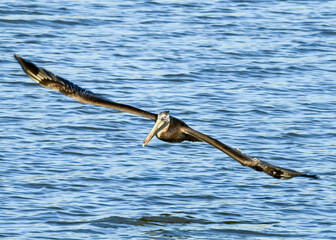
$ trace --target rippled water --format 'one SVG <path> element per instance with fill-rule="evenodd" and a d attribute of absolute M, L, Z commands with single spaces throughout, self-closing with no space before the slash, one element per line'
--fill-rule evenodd
<path fill-rule="evenodd" d="M 336 142 L 335 106 L 336 102 L 336 49 L 336 1 L 193 1 L 57 1 L 15 1 L 0 2 L 0 47 L 2 54 L 0 61 L 1 106 L 0 201 L 0 239 L 333 239 L 336 235 L 336 186 L 335 182 Z M 108 109 L 80 104 L 56 92 L 42 88 L 26 77 L 13 57 L 13 52 L 33 61 L 38 65 L 118 102 L 132 105 L 156 113 L 166 109 L 192 127 L 260 159 L 282 166 L 320 175 L 320 180 L 300 178 L 285 181 L 271 178 L 267 175 L 242 166 L 221 152 L 204 143 L 169 144 L 155 139 L 144 149 L 140 144 L 154 123 L 142 118 Z"/>

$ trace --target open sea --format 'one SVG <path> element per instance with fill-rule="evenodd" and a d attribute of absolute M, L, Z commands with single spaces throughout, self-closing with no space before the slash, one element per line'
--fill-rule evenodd
<path fill-rule="evenodd" d="M 42 239 L 79 240 L 87 239 L 182 240 L 252 239 L 267 240 L 336 239 L 336 1 L 298 0 L 269 0 L 265 1 L 239 0 L 217 1 L 174 0 L 122 1 L 57 0 L 8 1 L 0 0 L 0 147 L 0 240 Z M 276 165 L 318 175 L 320 179 L 298 178 L 279 180 L 241 165 L 223 153 L 205 143 L 200 142 L 166 143 L 155 138 L 144 148 L 141 143 L 154 124 L 151 120 L 110 109 L 82 104 L 57 92 L 43 88 L 27 77 L 13 57 L 14 53 L 81 86 L 119 103 L 127 104 L 155 113 L 166 110 L 192 127 L 252 156 Z"/>

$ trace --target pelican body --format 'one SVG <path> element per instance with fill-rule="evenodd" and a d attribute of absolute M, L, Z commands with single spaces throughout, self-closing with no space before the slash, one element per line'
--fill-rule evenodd
<path fill-rule="evenodd" d="M 117 103 L 109 100 L 79 86 L 42 68 L 38 67 L 34 64 L 15 55 L 14 56 L 19 63 L 26 74 L 40 85 L 46 88 L 58 91 L 65 95 L 74 99 L 82 103 L 95 105 L 105 107 L 122 111 L 148 118 L 156 122 L 143 142 L 143 146 L 147 145 L 151 139 L 155 136 L 162 141 L 176 143 L 186 141 L 201 142 L 205 142 L 220 150 L 244 166 L 250 167 L 258 171 L 262 171 L 275 178 L 282 179 L 289 179 L 293 177 L 304 177 L 317 178 L 317 176 L 303 173 L 285 168 L 279 167 L 255 158 L 252 158 L 242 153 L 239 149 L 235 149 L 211 137 L 197 131 L 191 128 L 181 120 L 174 117 L 170 116 L 169 111 L 164 111 L 158 114 L 151 113 L 129 105 Z"/>

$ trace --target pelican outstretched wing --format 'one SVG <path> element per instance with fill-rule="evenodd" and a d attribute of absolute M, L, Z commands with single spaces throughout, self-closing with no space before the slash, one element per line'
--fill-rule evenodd
<path fill-rule="evenodd" d="M 317 175 L 311 175 L 280 167 L 271 164 L 260 160 L 256 158 L 252 158 L 244 154 L 238 149 L 234 149 L 223 143 L 217 140 L 195 130 L 187 126 L 182 129 L 184 133 L 199 139 L 202 141 L 207 143 L 218 149 L 237 161 L 244 166 L 250 167 L 258 171 L 262 171 L 271 176 L 275 178 L 282 179 L 289 179 L 293 177 L 299 177 L 297 176 L 306 177 L 317 178 Z"/>
<path fill-rule="evenodd" d="M 26 74 L 40 85 L 44 87 L 52 89 L 60 92 L 65 95 L 70 97 L 82 103 L 90 104 L 105 107 L 114 109 L 142 116 L 150 119 L 156 121 L 157 115 L 128 105 L 116 103 L 109 100 L 94 93 L 90 91 L 80 87 L 73 83 L 46 70 L 38 67 L 34 64 L 15 55 L 14 56 L 19 63 Z"/>

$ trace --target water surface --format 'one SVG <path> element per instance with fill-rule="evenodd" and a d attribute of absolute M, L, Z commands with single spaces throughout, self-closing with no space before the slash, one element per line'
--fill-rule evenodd
<path fill-rule="evenodd" d="M 8 239 L 333 239 L 336 234 L 335 134 L 336 130 L 335 117 L 336 92 L 335 71 L 336 1 L 156 1 L 49 1 L 26 1 L 0 2 L 0 47 L 2 54 L 0 61 L 1 106 L 0 201 L 0 238 Z M 283 181 L 242 166 L 221 152 L 204 143 L 192 143 L 170 144 L 154 139 L 144 148 L 140 145 L 154 123 L 146 119 L 108 109 L 81 104 L 56 92 L 42 88 L 26 77 L 13 57 L 14 53 L 33 61 L 38 65 L 93 91 L 118 102 L 132 105 L 156 113 L 165 110 L 188 123 L 192 127 L 248 154 L 281 166 L 319 175 L 319 180 L 300 178 Z"/>

